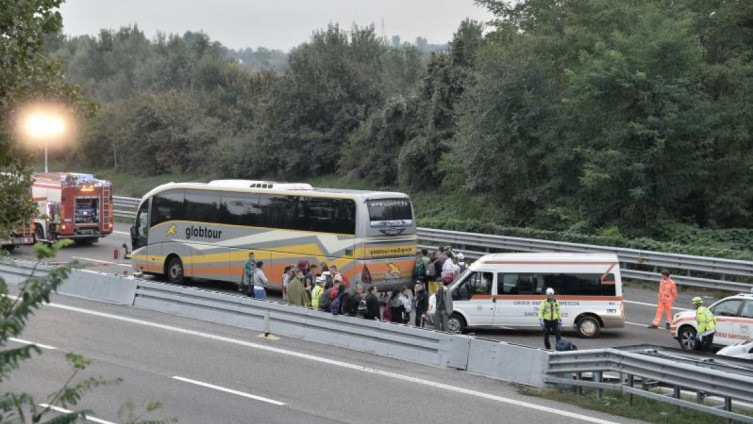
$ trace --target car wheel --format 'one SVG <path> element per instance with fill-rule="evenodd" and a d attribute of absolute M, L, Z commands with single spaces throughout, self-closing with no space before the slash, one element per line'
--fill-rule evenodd
<path fill-rule="evenodd" d="M 448 331 L 452 333 L 460 333 L 464 332 L 466 328 L 466 324 L 464 319 L 460 314 L 454 313 L 448 318 Z"/>
<path fill-rule="evenodd" d="M 680 328 L 677 339 L 682 349 L 686 351 L 694 351 L 696 348 L 696 337 L 697 331 L 691 326 L 686 325 Z"/>
<path fill-rule="evenodd" d="M 183 284 L 185 280 L 184 275 L 184 269 L 183 264 L 181 260 L 178 256 L 174 256 L 168 261 L 167 270 L 167 278 L 170 283 L 175 284 Z"/>
<path fill-rule="evenodd" d="M 597 319 L 591 316 L 587 316 L 580 319 L 577 324 L 577 331 L 580 337 L 585 338 L 593 338 L 597 337 L 600 333 L 600 325 Z"/>

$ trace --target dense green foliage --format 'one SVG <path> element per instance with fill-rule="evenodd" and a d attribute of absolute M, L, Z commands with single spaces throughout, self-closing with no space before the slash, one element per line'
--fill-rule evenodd
<path fill-rule="evenodd" d="M 668 229 L 753 227 L 753 160 L 751 134 L 753 104 L 748 99 L 753 87 L 753 4 L 733 0 L 653 2 L 623 0 L 519 1 L 477 0 L 497 16 L 493 23 L 462 22 L 446 50 L 424 55 L 419 47 L 378 38 L 372 27 L 344 30 L 333 24 L 287 54 L 287 66 L 256 67 L 254 72 L 238 64 L 239 57 L 201 33 L 148 39 L 135 27 L 56 42 L 53 50 L 67 59 L 67 75 L 102 104 L 102 112 L 88 127 L 75 157 L 84 165 L 150 175 L 172 172 L 259 179 L 303 180 L 330 174 L 370 181 L 373 187 L 401 188 L 415 195 L 428 191 L 459 194 L 469 200 L 456 204 L 454 217 L 463 220 L 487 216 L 495 225 L 544 228 L 569 233 L 666 237 Z M 436 202 L 449 202 L 436 193 Z"/>

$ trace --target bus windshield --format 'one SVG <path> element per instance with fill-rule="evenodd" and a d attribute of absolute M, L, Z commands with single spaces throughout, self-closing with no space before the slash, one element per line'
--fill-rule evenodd
<path fill-rule="evenodd" d="M 410 200 L 406 198 L 401 198 L 397 199 L 381 199 L 369 200 L 366 202 L 369 214 L 371 228 L 390 227 L 404 227 L 411 226 L 413 222 L 412 209 Z"/>

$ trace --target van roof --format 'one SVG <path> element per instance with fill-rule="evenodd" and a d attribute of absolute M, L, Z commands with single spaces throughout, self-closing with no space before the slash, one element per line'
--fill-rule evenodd
<path fill-rule="evenodd" d="M 522 263 L 573 263 L 571 262 L 601 263 L 605 262 L 612 263 L 618 262 L 618 258 L 615 254 L 601 253 L 573 253 L 551 252 L 537 252 L 533 253 L 507 253 L 491 254 L 485 255 L 478 259 L 474 264 Z"/>

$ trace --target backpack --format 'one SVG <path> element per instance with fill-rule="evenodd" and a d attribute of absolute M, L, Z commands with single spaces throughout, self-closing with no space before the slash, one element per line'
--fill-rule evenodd
<path fill-rule="evenodd" d="M 340 311 L 341 299 L 343 295 L 342 294 L 339 296 L 335 297 L 335 299 L 331 301 L 330 308 L 330 312 L 334 315 L 340 314 Z"/>
<path fill-rule="evenodd" d="M 568 351 L 577 350 L 577 347 L 570 342 L 566 340 L 562 337 L 560 340 L 556 342 L 555 349 L 557 351 Z"/>
<path fill-rule="evenodd" d="M 346 315 L 350 315 L 350 309 L 351 297 L 349 292 L 347 291 L 342 292 L 339 297 L 340 299 L 340 314 Z"/>
<path fill-rule="evenodd" d="M 430 277 L 435 277 L 436 275 L 436 267 L 435 262 L 437 261 L 433 261 L 429 263 L 429 266 L 427 270 L 426 268 L 426 275 Z"/>
<path fill-rule="evenodd" d="M 416 278 L 420 278 L 426 276 L 426 268 L 424 264 L 423 259 L 419 257 L 415 260 L 413 275 L 414 279 Z"/>
<path fill-rule="evenodd" d="M 344 315 L 352 316 L 356 316 L 358 312 L 359 304 L 360 306 L 361 299 L 359 299 L 357 294 L 351 295 L 350 293 L 342 300 L 342 309 Z"/>
<path fill-rule="evenodd" d="M 367 304 L 365 299 L 362 299 L 359 303 L 357 310 L 357 314 L 360 316 L 365 316 L 367 312 L 368 309 Z"/>
<path fill-rule="evenodd" d="M 324 290 L 319 299 L 319 309 L 325 311 L 330 311 L 331 302 L 329 298 L 329 294 L 332 289 L 331 289 Z"/>
<path fill-rule="evenodd" d="M 325 285 L 328 284 L 333 285 L 334 283 L 334 277 L 331 275 L 333 274 L 326 273 L 328 274 L 324 274 L 325 280 Z"/>

